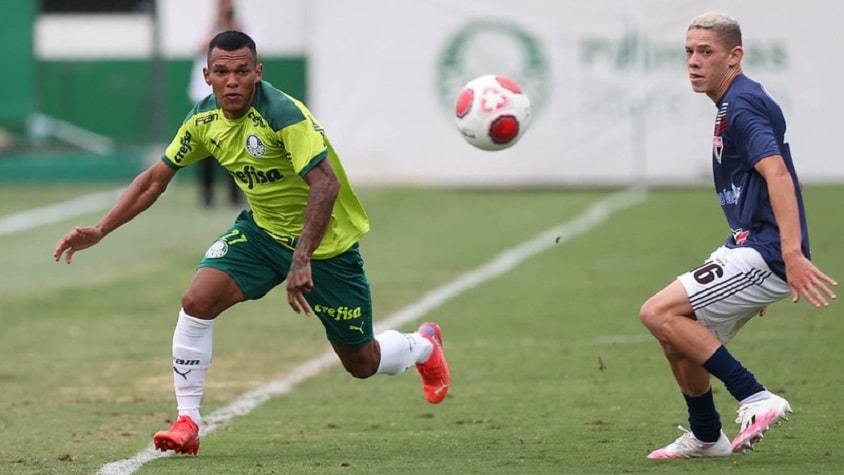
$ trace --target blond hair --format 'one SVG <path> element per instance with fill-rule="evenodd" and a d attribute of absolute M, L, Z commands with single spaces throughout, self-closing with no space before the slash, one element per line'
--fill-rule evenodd
<path fill-rule="evenodd" d="M 688 28 L 689 31 L 698 28 L 711 30 L 715 33 L 718 40 L 729 49 L 738 46 L 742 46 L 742 37 L 741 28 L 738 21 L 734 18 L 721 12 L 708 12 L 693 18 Z"/>

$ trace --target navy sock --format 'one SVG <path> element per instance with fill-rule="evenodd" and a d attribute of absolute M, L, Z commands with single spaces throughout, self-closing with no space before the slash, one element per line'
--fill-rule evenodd
<path fill-rule="evenodd" d="M 757 381 L 752 373 L 745 368 L 728 352 L 726 348 L 722 345 L 715 352 L 703 365 L 708 372 L 723 382 L 730 393 L 737 401 L 741 401 L 752 395 L 764 390 L 764 387 Z"/>
<path fill-rule="evenodd" d="M 690 429 L 697 439 L 703 442 L 715 442 L 719 439 L 722 427 L 719 414 L 716 409 L 714 403 L 712 389 L 710 388 L 704 395 L 696 397 L 689 396 L 684 393 L 683 395 L 687 403 L 689 414 L 689 421 Z"/>

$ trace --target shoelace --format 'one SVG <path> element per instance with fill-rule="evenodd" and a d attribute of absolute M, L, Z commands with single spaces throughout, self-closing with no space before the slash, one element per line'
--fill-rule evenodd
<path fill-rule="evenodd" d="M 753 409 L 751 405 L 746 405 L 741 407 L 737 411 L 738 415 L 735 421 L 736 423 L 740 424 L 742 430 L 743 430 L 752 425 L 755 419 L 755 414 L 752 413 L 752 409 Z"/>
<path fill-rule="evenodd" d="M 686 429 L 681 424 L 676 427 L 683 432 L 685 433 L 672 444 L 677 447 L 683 449 L 693 449 L 700 448 L 700 444 L 694 437 L 690 430 Z"/>

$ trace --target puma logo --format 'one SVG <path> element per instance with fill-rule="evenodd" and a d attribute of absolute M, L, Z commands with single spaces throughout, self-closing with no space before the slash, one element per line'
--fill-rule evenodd
<path fill-rule="evenodd" d="M 360 332 L 361 334 L 365 334 L 364 333 L 363 325 L 356 326 L 354 325 L 349 325 L 349 329 L 352 330 L 356 330 Z"/>
<path fill-rule="evenodd" d="M 189 369 L 183 373 L 181 372 L 174 366 L 173 369 L 175 373 L 181 376 L 186 380 L 187 380 L 187 374 L 189 374 L 192 370 L 193 369 Z"/>

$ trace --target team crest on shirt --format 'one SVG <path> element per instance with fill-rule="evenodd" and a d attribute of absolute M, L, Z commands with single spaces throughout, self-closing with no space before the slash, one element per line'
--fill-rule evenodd
<path fill-rule="evenodd" d="M 721 163 L 721 159 L 723 148 L 723 138 L 720 136 L 713 136 L 713 155 L 719 164 Z"/>
<path fill-rule="evenodd" d="M 211 259 L 215 258 L 219 258 L 225 256 L 228 250 L 228 245 L 225 241 L 221 240 L 217 240 L 209 247 L 205 254 L 205 257 Z"/>
<path fill-rule="evenodd" d="M 265 146 L 262 140 L 258 136 L 254 134 L 250 134 L 246 140 L 246 148 L 250 155 L 256 158 L 260 158 L 265 154 L 266 150 Z"/>
<path fill-rule="evenodd" d="M 732 232 L 733 238 L 737 246 L 742 246 L 750 235 L 750 232 L 740 228 L 735 230 L 731 230 Z"/>
<path fill-rule="evenodd" d="M 713 138 L 713 156 L 720 165 L 723 149 L 723 134 L 727 129 L 727 120 L 726 118 L 728 103 L 724 102 L 722 105 L 716 117 Z"/>

